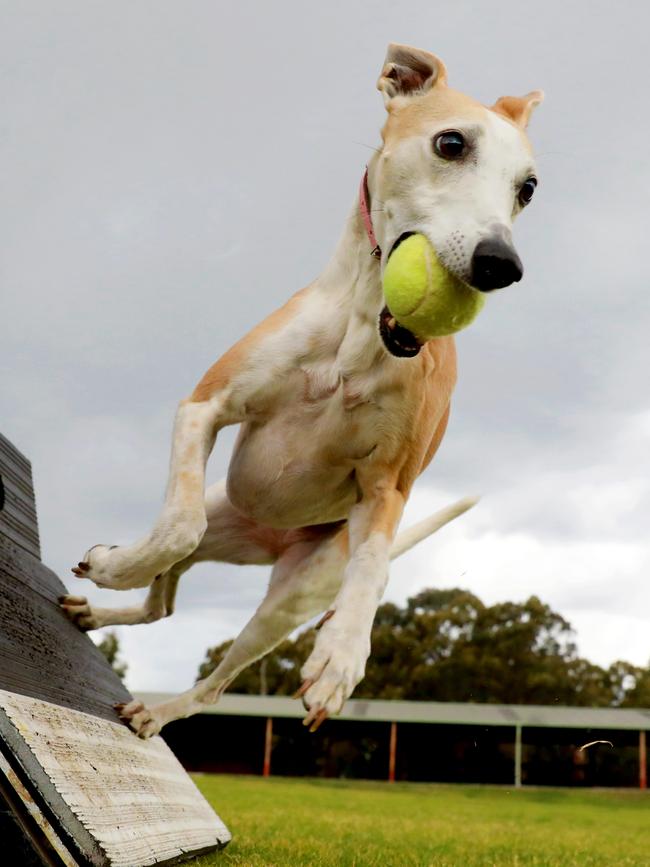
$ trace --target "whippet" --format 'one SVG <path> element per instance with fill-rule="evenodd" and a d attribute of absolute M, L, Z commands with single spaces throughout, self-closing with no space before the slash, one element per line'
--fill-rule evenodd
<path fill-rule="evenodd" d="M 149 709 L 135 701 L 118 708 L 121 716 L 141 738 L 150 737 L 172 720 L 198 712 L 216 700 L 241 669 L 263 656 L 300 625 L 326 611 L 314 648 L 302 669 L 301 695 L 308 710 L 305 723 L 315 729 L 328 714 L 336 714 L 364 675 L 373 620 L 388 579 L 389 560 L 470 507 L 473 500 L 461 501 L 394 539 L 413 482 L 432 460 L 445 432 L 456 375 L 455 345 L 452 335 L 423 344 L 386 314 L 381 273 L 392 250 L 408 233 L 422 233 L 430 240 L 444 266 L 478 291 L 498 289 L 521 279 L 522 266 L 511 240 L 512 222 L 535 193 L 536 171 L 525 130 L 532 110 L 543 98 L 539 90 L 522 97 L 502 97 L 490 108 L 448 87 L 445 65 L 429 52 L 392 44 L 378 83 L 388 113 L 381 146 L 371 159 L 339 244 L 323 274 L 235 344 L 210 368 L 176 413 L 168 487 L 163 508 L 150 534 L 130 546 L 95 545 L 72 572 L 110 589 L 151 586 L 145 605 L 115 611 L 91 607 L 83 597 L 65 596 L 62 608 L 82 628 L 149 622 L 172 613 L 178 577 L 194 563 L 209 560 L 241 564 L 274 564 L 267 596 L 214 672 L 179 697 Z M 204 491 L 204 469 L 219 429 L 241 424 L 226 480 Z"/>

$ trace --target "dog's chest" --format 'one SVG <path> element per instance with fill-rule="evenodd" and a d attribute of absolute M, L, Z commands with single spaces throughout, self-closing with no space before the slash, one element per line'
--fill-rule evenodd
<path fill-rule="evenodd" d="M 398 411 L 389 411 L 391 396 L 379 387 L 372 388 L 367 380 L 340 376 L 336 380 L 314 369 L 299 368 L 274 393 L 272 406 L 242 427 L 229 468 L 228 490 L 231 500 L 240 510 L 266 525 L 280 527 L 301 526 L 338 520 L 347 516 L 358 495 L 354 472 L 365 462 L 387 457 L 389 452 L 400 448 L 404 433 L 395 429 L 405 424 Z"/>
<path fill-rule="evenodd" d="M 378 448 L 386 436 L 392 438 L 396 428 L 401 428 L 408 413 L 408 401 L 406 390 L 392 383 L 388 384 L 385 378 L 370 370 L 362 375 L 347 374 L 340 370 L 313 367 L 309 368 L 303 367 L 300 371 L 302 389 L 298 401 L 293 403 L 291 412 L 298 415 L 297 423 L 305 431 L 309 431 L 328 455 L 340 454 L 344 459 L 367 455 L 370 450 Z"/>

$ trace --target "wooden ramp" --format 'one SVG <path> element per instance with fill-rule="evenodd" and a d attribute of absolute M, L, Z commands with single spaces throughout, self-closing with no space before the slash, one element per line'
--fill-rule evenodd
<path fill-rule="evenodd" d="M 64 617 L 57 598 L 67 590 L 55 574 L 41 563 L 30 463 L 0 434 L 0 843 L 3 865 L 33 865 L 129 867 L 175 863 L 226 845 L 231 835 L 159 736 L 143 742 L 119 721 L 112 705 L 132 697 L 91 640 Z"/>

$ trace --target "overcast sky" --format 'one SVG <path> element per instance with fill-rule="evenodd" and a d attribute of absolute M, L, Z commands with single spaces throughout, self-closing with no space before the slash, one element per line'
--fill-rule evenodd
<path fill-rule="evenodd" d="M 523 282 L 490 297 L 478 322 L 458 339 L 460 376 L 448 434 L 436 459 L 415 487 L 405 524 L 469 492 L 484 495 L 479 507 L 395 564 L 387 595 L 396 602 L 426 586 L 466 586 L 487 602 L 538 595 L 572 621 L 581 653 L 602 665 L 621 657 L 643 665 L 650 659 L 649 384 L 650 285 L 647 277 L 649 160 L 647 8 L 636 2 L 410 2 L 164 2 L 0 1 L 1 356 L 0 429 L 33 461 L 44 557 L 76 593 L 82 586 L 67 571 L 94 542 L 125 543 L 145 533 L 159 509 L 166 476 L 171 424 L 177 402 L 234 340 L 320 272 L 332 252 L 385 114 L 375 84 L 389 41 L 407 42 L 437 53 L 448 65 L 450 83 L 484 102 L 542 87 L 547 95 L 529 130 L 538 154 L 540 185 L 534 202 L 515 227 L 515 239 L 526 269 Z M 211 563 L 184 576 L 175 617 L 155 625 L 119 628 L 132 688 L 181 690 L 192 683 L 206 647 L 235 635 L 264 593 L 268 570 Z M 211 481 L 224 474 L 234 433 L 223 433 L 208 470 Z M 84 586 L 102 605 L 123 604 L 124 596 Z"/>

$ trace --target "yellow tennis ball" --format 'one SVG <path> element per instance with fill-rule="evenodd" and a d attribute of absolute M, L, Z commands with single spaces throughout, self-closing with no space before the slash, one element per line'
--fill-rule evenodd
<path fill-rule="evenodd" d="M 413 234 L 404 240 L 390 256 L 384 270 L 383 289 L 387 306 L 399 324 L 410 331 L 421 340 L 453 334 L 470 325 L 486 303 L 484 294 L 464 283 L 441 264 L 434 249 L 426 237 L 421 234 Z"/>

